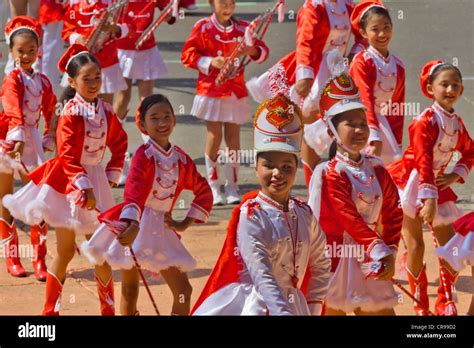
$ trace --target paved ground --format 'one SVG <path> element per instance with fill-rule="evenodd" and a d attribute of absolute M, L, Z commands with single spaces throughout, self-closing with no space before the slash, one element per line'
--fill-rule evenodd
<path fill-rule="evenodd" d="M 474 79 L 473 45 L 474 25 L 471 15 L 474 9 L 474 2 L 467 0 L 430 0 L 408 1 L 384 1 L 391 10 L 394 24 L 394 36 L 391 48 L 405 63 L 407 80 L 406 89 L 406 101 L 415 109 L 423 110 L 429 102 L 419 91 L 418 73 L 422 65 L 429 59 L 438 58 L 458 63 L 464 75 L 465 92 L 457 107 L 457 111 L 463 118 L 471 134 L 474 135 L 474 120 L 472 110 L 474 99 L 473 83 Z M 165 25 L 156 33 L 160 49 L 167 63 L 169 74 L 156 82 L 156 92 L 164 93 L 171 99 L 178 117 L 178 125 L 173 136 L 173 141 L 187 151 L 195 160 L 200 170 L 204 175 L 204 163 L 203 152 L 206 134 L 204 124 L 189 115 L 194 95 L 197 72 L 183 68 L 180 63 L 180 56 L 183 43 L 189 34 L 193 23 L 210 12 L 206 0 L 198 0 L 199 7 L 197 11 L 187 13 L 182 20 L 172 27 Z M 193 302 L 197 298 L 215 262 L 225 237 L 225 229 L 232 207 L 214 208 L 209 224 L 192 228 L 183 234 L 183 241 L 198 262 L 198 268 L 189 274 L 194 289 Z M 25 258 L 25 266 L 30 273 L 29 278 L 15 279 L 7 274 L 4 266 L 0 265 L 0 314 L 35 314 L 40 313 L 44 296 L 44 284 L 37 282 L 31 274 L 30 262 Z M 63 294 L 63 314 L 98 314 L 98 304 L 94 281 L 93 272 L 83 257 L 79 256 L 73 260 Z M 295 21 L 290 19 L 282 24 L 272 23 L 265 39 L 271 51 L 270 59 L 262 65 L 249 65 L 246 74 L 247 78 L 260 74 L 285 54 L 295 48 Z M 171 294 L 161 278 L 150 275 L 153 293 L 163 314 L 169 313 L 171 306 Z M 457 285 L 461 314 L 466 312 L 473 287 L 469 271 L 465 270 L 461 275 Z M 425 233 L 427 259 L 430 284 L 430 297 L 434 301 L 438 280 L 436 261 L 433 257 L 431 235 Z M 245 19 L 252 19 L 271 5 L 271 1 L 260 1 L 250 2 L 238 1 L 237 15 Z M 471 175 L 466 185 L 454 187 L 466 212 L 474 210 L 474 175 Z M 249 191 L 257 188 L 254 171 L 249 165 L 243 165 L 240 171 L 241 191 Z M 253 149 L 253 126 L 249 123 L 241 127 L 242 149 Z M 141 139 L 131 116 L 125 126 L 128 133 L 132 150 L 140 144 Z M 144 314 L 153 314 L 152 307 L 143 288 L 139 300 L 139 309 Z M 305 196 L 306 191 L 300 171 L 293 194 Z M 176 216 L 183 216 L 192 197 L 188 194 L 183 194 L 181 204 L 185 207 L 176 211 Z M 398 314 L 412 314 L 409 301 L 405 299 L 397 308 Z M 49 261 L 55 250 L 55 234 L 52 229 L 49 233 Z M 287 0 L 287 10 L 296 12 L 303 0 Z M 136 110 L 138 98 L 134 87 L 131 110 Z M 21 245 L 28 245 L 28 235 L 20 231 Z M 115 272 L 117 299 L 120 291 L 119 272 Z M 117 189 L 113 192 L 120 201 L 123 190 Z M 6 50 L 3 44 L 0 50 L 6 57 Z M 412 117 L 408 117 L 406 121 L 407 126 Z M 4 13 L 0 13 L 0 19 L 4 17 Z"/>

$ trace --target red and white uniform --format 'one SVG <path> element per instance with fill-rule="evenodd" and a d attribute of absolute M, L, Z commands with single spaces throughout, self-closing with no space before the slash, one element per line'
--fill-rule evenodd
<path fill-rule="evenodd" d="M 197 92 L 194 101 L 191 114 L 208 121 L 227 122 L 241 124 L 250 119 L 251 114 L 247 98 L 248 94 L 246 90 L 243 71 L 234 78 L 227 81 L 216 87 L 215 80 L 220 70 L 211 67 L 211 60 L 216 56 L 229 57 L 244 36 L 245 28 L 250 24 L 245 21 L 231 18 L 231 26 L 223 27 L 217 20 L 214 13 L 212 16 L 202 19 L 195 24 L 191 34 L 184 46 L 181 59 L 185 67 L 198 70 Z M 257 40 L 255 44 L 260 50 L 259 56 L 251 58 L 258 63 L 265 61 L 268 56 L 268 47 L 261 41 Z"/>
<path fill-rule="evenodd" d="M 15 142 L 19 141 L 24 142 L 24 147 L 21 159 L 27 169 L 31 170 L 37 167 L 45 161 L 45 156 L 43 146 L 54 151 L 55 145 L 55 137 L 50 131 L 50 126 L 56 106 L 57 101 L 52 89 L 51 83 L 45 75 L 35 72 L 31 74 L 19 68 L 15 68 L 12 72 L 5 77 L 2 84 L 1 99 L 3 107 L 3 112 L 0 116 L 4 125 L 3 135 L 0 134 L 0 140 Z M 11 172 L 18 169 L 18 163 L 7 156 L 2 156 L 0 162 L 0 171 L 12 173 Z M 41 116 L 42 113 L 45 120 L 45 125 L 43 136 L 40 135 L 38 128 Z"/>
<path fill-rule="evenodd" d="M 137 51 L 135 45 L 138 39 L 145 29 L 147 29 L 153 21 L 156 8 L 163 10 L 170 0 L 131 0 L 127 5 L 120 18 L 119 23 L 124 23 L 134 28 L 133 33 L 117 41 L 119 62 L 124 77 L 129 79 L 148 80 L 154 80 L 167 74 L 166 66 L 162 57 L 159 51 L 153 34 L 146 40 Z"/>
<path fill-rule="evenodd" d="M 290 88 L 290 94 L 292 101 L 299 105 L 303 102 L 294 89 L 295 83 L 300 80 L 310 78 L 315 79 L 310 95 L 307 99 L 308 106 L 318 110 L 318 102 L 317 97 L 320 89 L 324 86 L 330 76 L 326 60 L 327 53 L 334 49 L 339 50 L 342 55 L 346 55 L 351 33 L 350 17 L 354 5 L 352 0 L 338 0 L 334 2 L 327 0 L 306 0 L 304 4 L 299 11 L 297 17 L 296 50 L 285 56 L 269 70 L 259 77 L 250 80 L 247 84 L 250 93 L 256 102 L 260 102 L 278 93 L 281 87 L 276 81 L 280 81 L 282 75 L 286 78 L 287 84 Z M 354 54 L 365 47 L 362 38 L 358 32 L 354 32 L 356 41 L 350 53 Z"/>
<path fill-rule="evenodd" d="M 413 219 L 417 216 L 417 208 L 422 207 L 422 200 L 430 198 L 438 199 L 438 205 L 433 224 L 434 226 L 451 224 L 458 218 L 462 216 L 462 211 L 455 204 L 457 197 L 450 187 L 440 191 L 434 182 L 437 175 L 444 172 L 451 161 L 455 152 L 459 152 L 461 157 L 456 163 L 452 171 L 461 177 L 460 183 L 464 181 L 474 164 L 474 143 L 460 117 L 454 113 L 449 113 L 436 102 L 416 117 L 409 127 L 410 144 L 401 159 L 393 163 L 388 167 L 393 179 L 401 191 L 401 201 L 404 213 Z"/>
<path fill-rule="evenodd" d="M 41 58 L 38 59 L 37 67 L 39 71 L 48 76 L 53 86 L 53 90 L 56 90 L 60 83 L 61 75 L 57 68 L 57 64 L 63 53 L 63 42 L 61 38 L 61 34 L 63 27 L 64 5 L 56 0 L 41 0 L 40 5 L 38 22 L 42 25 L 43 33 L 41 53 Z"/>
<path fill-rule="evenodd" d="M 118 1 L 115 0 L 71 0 L 65 5 L 64 24 L 62 35 L 63 40 L 67 43 L 71 45 L 81 36 L 87 38 L 96 27 L 99 22 L 102 15 L 101 10 L 107 9 L 108 6 Z M 122 76 L 119 64 L 117 46 L 117 39 L 111 39 L 106 41 L 101 51 L 97 52 L 94 56 L 97 58 L 102 69 L 102 84 L 100 93 L 114 93 L 128 88 Z M 129 32 L 128 26 L 123 24 L 119 24 L 121 31 L 121 37 L 127 36 Z M 61 84 L 65 85 L 65 79 Z"/>
<path fill-rule="evenodd" d="M 359 162 L 352 161 L 338 152 L 335 158 L 316 167 L 311 180 L 309 203 L 327 239 L 327 248 L 332 258 L 332 275 L 326 300 L 326 306 L 349 313 L 358 308 L 364 311 L 376 311 L 392 308 L 398 303 L 398 298 L 391 282 L 364 278 L 363 269 L 368 261 L 377 261 L 391 254 L 396 254 L 400 237 L 403 214 L 398 206 L 399 202 L 397 189 L 390 176 L 379 159 L 363 155 Z"/>
<path fill-rule="evenodd" d="M 113 206 L 114 202 L 109 182 L 117 183 L 124 163 L 125 154 L 127 147 L 127 136 L 110 105 L 99 99 L 95 106 L 87 102 L 78 94 L 66 104 L 59 119 L 57 131 L 57 141 L 58 155 L 30 173 L 31 182 L 13 195 L 5 196 L 4 203 L 14 217 L 32 225 L 37 224 L 44 220 L 51 226 L 73 229 L 78 234 L 91 234 L 98 227 L 97 212 L 87 210 L 75 204 L 78 191 L 92 188 L 97 202 L 97 209 L 102 211 Z M 112 155 L 105 170 L 101 164 L 107 147 Z"/>
<path fill-rule="evenodd" d="M 134 154 L 124 194 L 124 202 L 104 213 L 100 217 L 100 221 L 134 220 L 139 222 L 140 230 L 132 246 L 134 252 L 141 266 L 151 271 L 156 272 L 175 266 L 185 272 L 193 270 L 197 263 L 180 241 L 180 236 L 164 224 L 164 217 L 167 212 L 171 212 L 182 190 L 191 190 L 195 197 L 190 206 L 187 216 L 195 219 L 200 223 L 207 222 L 212 206 L 212 194 L 206 180 L 199 174 L 193 161 L 183 150 L 176 146 L 171 146 L 167 152 L 150 138 L 146 144 L 140 146 Z M 131 269 L 135 265 L 131 256 L 124 247 L 120 245 L 115 236 L 106 225 L 102 224 L 89 241 L 83 244 L 82 249 L 90 261 L 95 264 L 102 264 L 105 260 L 113 267 L 124 269 Z"/>
<path fill-rule="evenodd" d="M 360 97 L 367 108 L 366 115 L 367 121 L 370 129 L 369 144 L 373 141 L 381 141 L 383 145 L 381 157 L 385 165 L 386 165 L 402 157 L 402 142 L 404 118 L 405 84 L 405 70 L 404 65 L 400 59 L 391 53 L 385 58 L 374 47 L 370 46 L 366 50 L 357 54 L 351 64 L 350 73 L 360 92 Z"/>
<path fill-rule="evenodd" d="M 288 211 L 284 211 L 284 207 L 259 191 L 244 197 L 244 203 L 235 209 L 230 223 L 226 241 L 218 261 L 204 289 L 193 310 L 193 315 L 307 315 L 320 313 L 311 313 L 308 303 L 322 302 L 326 294 L 329 275 L 330 261 L 325 255 L 325 239 L 317 224 L 308 205 L 294 198 L 290 198 Z"/>
<path fill-rule="evenodd" d="M 444 245 L 436 248 L 436 252 L 439 257 L 445 259 L 452 267 L 457 272 L 461 272 L 467 265 L 474 266 L 474 212 L 471 212 L 460 218 L 453 223 L 453 227 L 457 233 Z"/>

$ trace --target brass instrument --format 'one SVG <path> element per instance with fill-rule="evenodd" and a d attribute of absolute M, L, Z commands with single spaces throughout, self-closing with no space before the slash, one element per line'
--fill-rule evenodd
<path fill-rule="evenodd" d="M 135 46 L 138 50 L 143 44 L 166 19 L 171 25 L 170 20 L 175 20 L 176 13 L 179 5 L 179 0 L 171 0 L 168 4 L 163 10 L 158 18 L 153 21 L 142 33 L 137 40 Z"/>
<path fill-rule="evenodd" d="M 86 45 L 90 53 L 94 54 L 100 51 L 103 47 L 105 43 L 110 37 L 110 33 L 105 31 L 104 28 L 105 24 L 110 23 L 116 23 L 121 13 L 124 6 L 127 5 L 130 0 L 121 0 L 119 3 L 112 4 L 105 9 L 101 10 L 102 14 L 100 20 L 95 29 L 91 32 L 86 41 Z"/>
<path fill-rule="evenodd" d="M 224 64 L 215 80 L 217 86 L 221 85 L 226 81 L 234 78 L 241 73 L 245 66 L 249 64 L 250 60 L 249 56 L 243 56 L 241 53 L 246 46 L 244 38 L 242 39 L 234 50 L 231 55 L 227 57 Z M 253 39 L 262 39 L 265 34 L 274 15 L 280 6 L 283 7 L 284 3 L 284 0 L 278 0 L 274 6 L 270 9 L 268 9 L 262 14 L 255 18 L 248 26 L 247 30 L 249 30 Z"/>

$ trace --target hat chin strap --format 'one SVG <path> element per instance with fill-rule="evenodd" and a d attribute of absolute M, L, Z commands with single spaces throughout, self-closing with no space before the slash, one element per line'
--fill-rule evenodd
<path fill-rule="evenodd" d="M 349 149 L 346 145 L 343 144 L 342 140 L 336 130 L 333 124 L 332 125 L 332 120 L 329 120 L 329 122 L 327 122 L 329 128 L 333 134 L 333 137 L 338 145 L 342 147 L 344 150 L 351 154 L 355 155 L 359 155 L 360 153 L 360 152 Z"/>

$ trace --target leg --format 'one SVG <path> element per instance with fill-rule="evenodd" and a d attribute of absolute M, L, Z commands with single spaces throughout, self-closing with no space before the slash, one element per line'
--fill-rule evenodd
<path fill-rule="evenodd" d="M 238 187 L 237 183 L 238 179 L 239 157 L 238 155 L 240 150 L 240 125 L 232 123 L 224 123 L 224 136 L 226 144 L 230 151 L 231 156 L 226 159 L 225 168 L 225 193 L 227 201 L 227 204 L 236 204 L 240 203 L 241 199 L 238 193 Z"/>
<path fill-rule="evenodd" d="M 125 90 L 118 91 L 115 95 L 116 97 L 113 106 L 114 106 L 114 110 L 117 115 L 122 122 L 125 118 L 126 118 L 131 98 L 132 83 L 131 79 L 124 78 L 127 84 L 128 88 Z"/>
<path fill-rule="evenodd" d="M 28 15 L 33 18 L 38 19 L 39 15 L 39 12 L 40 0 L 28 0 Z"/>
<path fill-rule="evenodd" d="M 473 316 L 474 314 L 474 294 L 472 294 L 471 297 L 471 301 L 470 306 L 468 310 L 467 315 Z M 471 266 L 472 283 L 474 286 L 474 265 L 472 268 Z"/>
<path fill-rule="evenodd" d="M 172 315 L 189 315 L 190 309 L 190 304 L 192 289 L 191 284 L 190 284 L 186 273 L 181 272 L 180 270 L 174 267 L 172 267 L 160 272 L 170 288 L 173 294 L 173 300 Z"/>
<path fill-rule="evenodd" d="M 26 16 L 27 14 L 27 4 L 28 6 L 27 0 L 10 0 L 10 6 L 11 18 L 13 18 L 19 16 Z"/>
<path fill-rule="evenodd" d="M 438 289 L 438 294 L 435 306 L 435 315 L 453 316 L 457 315 L 457 310 L 454 301 L 454 286 L 457 279 L 458 273 L 453 270 L 449 263 L 441 259 L 438 259 L 439 263 L 440 277 L 440 283 Z M 440 226 L 434 227 L 434 234 L 439 245 L 444 245 L 454 236 L 455 232 L 452 225 L 448 225 L 446 226 Z"/>
<path fill-rule="evenodd" d="M 347 314 L 343 311 L 331 308 L 332 307 L 326 307 L 325 314 L 323 315 L 328 316 L 346 316 Z"/>
<path fill-rule="evenodd" d="M 128 270 L 122 269 L 121 272 L 122 285 L 121 286 L 121 296 L 120 311 L 121 315 L 125 315 L 132 316 L 137 314 L 137 303 L 139 292 L 139 275 L 137 270 L 134 266 L 132 269 Z"/>
<path fill-rule="evenodd" d="M 139 80 L 138 83 L 138 90 L 140 101 L 141 101 L 145 98 L 153 94 L 154 82 L 154 80 Z"/>
<path fill-rule="evenodd" d="M 304 140 L 303 140 L 301 148 L 302 164 L 303 164 L 304 176 L 307 187 L 309 187 L 310 180 L 314 169 L 316 166 L 321 160 L 321 159 L 312 148 L 308 146 Z"/>
<path fill-rule="evenodd" d="M 205 152 L 205 159 L 207 175 L 207 178 L 213 194 L 214 205 L 221 205 L 226 203 L 220 191 L 220 187 L 221 181 L 219 175 L 218 152 L 222 139 L 222 122 L 214 122 L 206 121 L 207 131 L 207 136 Z"/>
<path fill-rule="evenodd" d="M 0 234 L 4 244 L 4 248 L 5 252 L 7 269 L 8 273 L 15 277 L 25 277 L 26 273 L 20 261 L 18 236 L 14 220 L 8 210 L 2 205 L 4 195 L 13 193 L 13 175 L 2 173 L 0 176 Z"/>
<path fill-rule="evenodd" d="M 395 316 L 396 314 L 393 308 L 389 308 L 391 309 L 385 309 L 377 311 L 371 312 L 363 311 L 359 309 L 357 309 L 353 312 L 358 316 Z"/>
<path fill-rule="evenodd" d="M 51 266 L 49 268 L 46 281 L 46 299 L 43 311 L 43 315 L 59 315 L 60 307 L 60 302 L 62 287 L 65 281 L 67 266 L 74 256 L 75 252 L 75 234 L 73 230 L 62 228 L 56 228 L 57 250 L 57 254 L 53 259 Z"/>
<path fill-rule="evenodd" d="M 404 215 L 403 221 L 402 230 L 408 253 L 407 258 L 407 275 L 410 287 L 411 293 L 422 303 L 425 308 L 414 303 L 415 314 L 423 316 L 428 315 L 427 310 L 429 307 L 429 301 L 427 289 L 428 287 L 428 283 L 426 273 L 426 269 L 423 263 L 424 251 L 424 245 L 421 220 L 417 217 L 414 219 Z"/>

